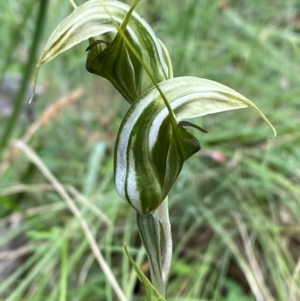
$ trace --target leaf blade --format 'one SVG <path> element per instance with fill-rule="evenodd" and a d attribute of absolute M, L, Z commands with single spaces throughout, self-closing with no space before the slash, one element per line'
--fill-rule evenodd
<path fill-rule="evenodd" d="M 124 247 L 127 256 L 130 262 L 133 266 L 141 282 L 143 282 L 146 292 L 147 300 L 150 301 L 166 301 L 166 299 L 161 296 L 154 287 L 149 280 L 140 269 L 135 262 L 129 253 L 127 248 L 125 244 Z"/>

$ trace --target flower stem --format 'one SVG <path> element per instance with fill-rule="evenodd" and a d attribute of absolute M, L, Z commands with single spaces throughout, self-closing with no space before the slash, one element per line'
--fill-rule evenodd
<path fill-rule="evenodd" d="M 168 204 L 167 199 L 153 212 L 146 215 L 137 214 L 137 222 L 139 231 L 142 241 L 147 253 L 150 264 L 151 282 L 160 294 L 164 297 L 166 297 L 167 285 L 169 271 L 170 269 L 172 253 L 172 241 L 168 210 Z"/>
<path fill-rule="evenodd" d="M 162 268 L 163 276 L 166 282 L 167 282 L 171 265 L 172 255 L 172 248 L 173 246 L 172 241 L 171 224 L 170 226 L 168 207 L 168 197 L 166 197 L 166 198 L 157 209 L 156 211 L 160 222 L 161 230 L 161 237 L 162 255 L 163 263 Z"/>

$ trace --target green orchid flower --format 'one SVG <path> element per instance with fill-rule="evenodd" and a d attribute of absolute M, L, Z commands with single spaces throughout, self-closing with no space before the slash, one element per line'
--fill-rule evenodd
<path fill-rule="evenodd" d="M 168 101 L 174 114 L 170 113 L 159 91 L 154 87 L 148 91 L 132 105 L 124 118 L 120 127 L 115 148 L 115 181 L 117 190 L 121 197 L 125 200 L 137 211 L 142 214 L 147 214 L 157 209 L 168 194 L 178 176 L 185 161 L 200 149 L 199 141 L 182 125 L 192 125 L 183 121 L 183 120 L 234 109 L 244 108 L 248 106 L 253 107 L 269 124 L 269 122 L 259 109 L 249 100 L 235 91 L 223 85 L 209 80 L 192 77 L 178 77 L 157 84 Z"/>
<path fill-rule="evenodd" d="M 87 71 L 108 79 L 129 103 L 133 103 L 137 98 L 154 85 L 147 74 L 144 70 L 140 60 L 150 65 L 151 75 L 157 83 L 167 79 L 170 75 L 172 67 L 169 64 L 168 69 L 164 59 L 169 57 L 166 49 L 156 37 L 147 23 L 141 17 L 137 18 L 133 12 L 138 0 L 128 11 L 118 30 L 118 32 L 111 42 L 100 40 L 90 39 L 90 45 L 88 48 L 88 55 L 86 65 Z M 130 31 L 131 22 L 134 31 Z M 132 47 L 127 47 L 127 43 Z M 103 44 L 108 46 L 103 48 Z M 135 52 L 131 51 L 133 47 Z M 140 59 L 137 58 L 137 54 Z"/>
<path fill-rule="evenodd" d="M 167 50 L 163 43 L 158 39 L 149 25 L 134 9 L 138 2 L 137 0 L 132 7 L 118 1 L 110 1 L 90 0 L 77 8 L 63 21 L 59 25 L 50 37 L 44 48 L 39 60 L 37 67 L 37 72 L 41 65 L 51 60 L 61 53 L 85 40 L 89 40 L 88 54 L 87 56 L 86 67 L 89 72 L 96 74 L 109 80 L 128 102 L 132 103 L 140 96 L 153 86 L 153 79 L 157 83 L 172 77 L 172 67 Z M 148 66 L 149 74 L 143 70 L 142 64 Z M 129 43 L 131 47 L 127 47 Z"/>

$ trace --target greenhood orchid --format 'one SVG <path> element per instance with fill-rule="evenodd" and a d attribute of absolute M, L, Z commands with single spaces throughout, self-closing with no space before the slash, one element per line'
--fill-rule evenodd
<path fill-rule="evenodd" d="M 196 138 L 188 131 L 178 124 L 181 120 L 229 110 L 251 106 L 269 123 L 262 113 L 248 100 L 240 94 L 224 86 L 214 82 L 202 79 L 183 77 L 172 80 L 172 68 L 166 47 L 158 39 L 147 22 L 133 10 L 138 1 L 130 8 L 127 4 L 116 1 L 108 1 L 90 0 L 79 7 L 57 27 L 49 39 L 41 55 L 38 66 L 52 59 L 62 52 L 85 40 L 89 40 L 88 54 L 86 64 L 87 70 L 109 80 L 132 106 L 126 115 L 119 131 L 115 152 L 115 181 L 117 189 L 121 197 L 129 202 L 138 212 L 146 214 L 156 209 L 167 195 L 179 174 L 184 161 L 199 150 L 200 146 Z M 166 105 L 166 100 L 171 104 L 173 112 Z M 161 87 L 161 92 L 157 88 L 157 84 Z"/>
<path fill-rule="evenodd" d="M 171 247 L 167 213 L 160 208 L 180 173 L 184 162 L 200 149 L 200 144 L 194 135 L 185 128 L 186 125 L 191 125 L 186 119 L 247 107 L 252 107 L 271 127 L 276 135 L 275 130 L 263 113 L 249 100 L 235 91 L 223 85 L 209 80 L 193 77 L 172 78 L 172 65 L 167 49 L 157 37 L 149 25 L 134 9 L 139 0 L 131 7 L 119 1 L 90 0 L 74 10 L 55 30 L 45 46 L 38 63 L 37 68 L 82 41 L 88 40 L 86 67 L 88 71 L 109 80 L 131 106 L 125 116 L 120 126 L 115 147 L 114 170 L 116 187 L 119 195 L 138 212 L 138 225 L 149 225 L 156 234 L 156 240 L 163 239 L 161 245 L 152 240 L 148 241 L 147 232 L 140 231 L 144 243 L 152 246 L 153 254 L 164 252 L 164 267 L 159 263 L 151 262 L 152 269 L 163 273 L 162 280 L 165 283 L 170 265 Z M 164 295 L 166 290 L 164 286 L 160 291 Z M 162 227 L 162 238 L 160 236 L 160 227 Z M 151 218 L 147 219 L 148 214 Z"/>
<path fill-rule="evenodd" d="M 103 77 L 109 80 L 129 103 L 133 103 L 137 97 L 141 96 L 146 91 L 153 86 L 153 84 L 147 73 L 143 69 L 141 62 L 146 65 L 151 72 L 150 76 L 158 83 L 172 76 L 172 69 L 167 50 L 163 43 L 158 39 L 148 23 L 139 15 L 133 10 L 138 1 L 131 7 L 119 1 L 108 1 L 90 0 L 74 10 L 56 29 L 49 38 L 41 54 L 37 67 L 51 60 L 58 55 L 81 42 L 85 40 L 89 40 L 89 44 L 86 65 L 87 70 L 95 74 Z M 136 57 L 136 53 L 142 59 L 140 60 Z"/>
<path fill-rule="evenodd" d="M 124 19 L 116 19 L 123 22 L 119 25 L 117 22 L 113 22 L 115 26 L 119 26 L 118 31 L 111 41 L 97 40 L 90 38 L 90 45 L 87 49 L 88 53 L 86 64 L 87 71 L 108 79 L 129 103 L 132 103 L 147 90 L 154 85 L 148 75 L 144 70 L 140 60 L 147 65 L 155 82 L 160 82 L 167 79 L 172 72 L 172 67 L 167 65 L 168 61 L 164 60 L 169 57 L 166 49 L 158 39 L 148 24 L 139 16 L 133 11 L 138 2 L 137 1 L 129 10 L 126 6 L 121 15 Z M 111 6 L 117 5 L 123 8 L 124 4 L 121 5 L 117 2 L 113 1 L 108 3 L 107 11 L 112 21 L 114 17 L 109 10 Z M 94 6 L 92 1 L 88 1 L 86 7 L 91 5 L 92 12 L 97 14 L 97 8 L 99 5 Z M 126 7 L 128 11 L 125 16 Z M 103 47 L 104 43 L 108 47 Z"/>
<path fill-rule="evenodd" d="M 215 82 L 194 77 L 180 77 L 167 80 L 158 84 L 162 92 L 168 100 L 174 113 L 170 114 L 158 90 L 154 87 L 148 91 L 133 104 L 127 113 L 122 123 L 119 131 L 115 149 L 115 180 L 117 189 L 121 197 L 126 200 L 140 213 L 146 214 L 156 209 L 168 194 L 180 172 L 183 164 L 186 160 L 200 149 L 200 145 L 198 141 L 191 133 L 180 125 L 182 120 L 219 112 L 247 107 L 251 102 L 234 90 Z"/>

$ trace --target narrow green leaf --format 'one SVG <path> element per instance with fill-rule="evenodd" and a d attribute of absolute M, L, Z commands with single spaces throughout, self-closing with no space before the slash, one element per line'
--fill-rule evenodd
<path fill-rule="evenodd" d="M 135 262 L 129 253 L 125 245 L 124 244 L 124 248 L 127 256 L 129 260 L 133 266 L 140 280 L 144 285 L 146 292 L 146 296 L 148 301 L 166 301 L 157 291 L 154 286 L 153 286 L 149 280 L 140 269 Z"/>
<path fill-rule="evenodd" d="M 137 222 L 139 233 L 146 251 L 149 260 L 150 266 L 151 277 L 151 281 L 154 286 L 164 297 L 166 293 L 166 280 L 163 273 L 162 247 L 161 242 L 161 229 L 160 222 L 157 216 L 156 212 L 145 215 L 137 214 Z"/>

